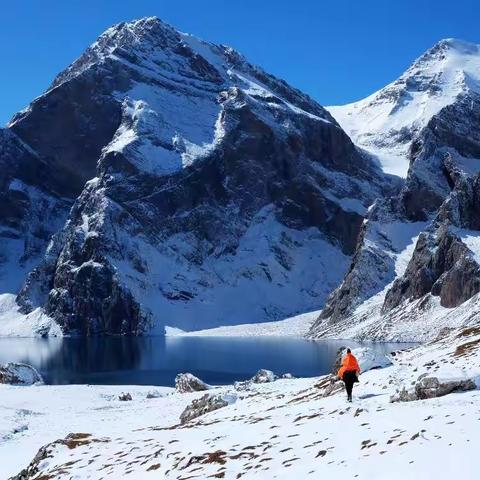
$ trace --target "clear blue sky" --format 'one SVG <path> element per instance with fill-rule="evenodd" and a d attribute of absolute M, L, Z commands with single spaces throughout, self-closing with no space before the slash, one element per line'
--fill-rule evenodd
<path fill-rule="evenodd" d="M 117 22 L 155 15 L 179 29 L 210 41 L 230 45 L 267 70 L 308 93 L 324 105 L 345 103 L 362 98 L 394 79 L 419 55 L 441 38 L 454 37 L 480 43 L 480 0 L 229 0 L 15 0 L 2 3 L 0 14 L 1 73 L 0 78 L 0 125 L 5 124 L 13 115 L 46 89 L 56 74 L 70 63 L 107 28 Z"/>

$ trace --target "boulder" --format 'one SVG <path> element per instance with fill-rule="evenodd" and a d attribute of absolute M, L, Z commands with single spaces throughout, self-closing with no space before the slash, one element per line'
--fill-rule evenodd
<path fill-rule="evenodd" d="M 368 347 L 359 347 L 352 349 L 352 352 L 356 357 L 362 372 L 365 372 L 373 369 L 386 367 L 392 365 L 391 361 L 385 354 Z"/>
<path fill-rule="evenodd" d="M 290 373 L 285 373 L 279 378 L 284 379 L 294 379 L 295 377 Z"/>
<path fill-rule="evenodd" d="M 475 389 L 477 384 L 471 379 L 464 379 L 440 380 L 436 377 L 424 377 L 418 381 L 415 386 L 415 392 L 418 399 L 425 399 L 439 397 L 443 396 L 456 391 L 466 391 Z"/>
<path fill-rule="evenodd" d="M 474 380 L 469 378 L 461 379 L 451 379 L 441 380 L 436 377 L 421 376 L 416 382 L 413 388 L 408 390 L 404 388 L 392 396 L 390 400 L 392 402 L 400 402 L 429 399 L 444 396 L 453 392 L 473 390 L 476 389 L 476 384 Z"/>
<path fill-rule="evenodd" d="M 146 399 L 151 399 L 160 398 L 164 396 L 161 392 L 157 391 L 149 391 L 146 396 Z"/>
<path fill-rule="evenodd" d="M 253 384 L 269 383 L 274 381 L 279 378 L 271 371 L 264 369 L 260 369 L 250 380 L 240 381 L 234 382 L 234 386 L 235 390 L 240 391 L 245 391 L 250 390 Z M 286 379 L 290 379 L 294 378 L 290 373 L 286 373 L 280 378 Z"/>
<path fill-rule="evenodd" d="M 274 381 L 278 378 L 272 371 L 264 369 L 260 369 L 252 378 L 251 381 L 254 383 L 269 383 Z"/>
<path fill-rule="evenodd" d="M 197 377 L 190 373 L 181 373 L 176 376 L 175 381 L 175 388 L 177 392 L 181 393 L 185 393 L 209 390 L 210 386 Z"/>
<path fill-rule="evenodd" d="M 397 391 L 395 394 L 390 397 L 390 401 L 391 403 L 400 402 L 406 402 L 418 400 L 414 390 L 410 389 L 411 390 L 407 390 L 404 386 L 402 389 Z"/>
<path fill-rule="evenodd" d="M 240 391 L 247 391 L 251 389 L 252 384 L 253 384 L 251 380 L 247 380 L 245 381 L 238 381 L 234 382 L 234 386 L 235 390 Z"/>
<path fill-rule="evenodd" d="M 206 394 L 198 399 L 193 400 L 191 404 L 187 406 L 180 416 L 180 422 L 183 424 L 193 419 L 215 410 L 219 409 L 235 402 L 236 400 L 236 395 L 222 395 L 218 394 L 214 395 Z"/>
<path fill-rule="evenodd" d="M 337 350 L 337 351 L 333 366 L 332 372 L 335 376 L 336 375 L 341 366 L 343 358 L 346 352 L 347 347 L 343 346 Z"/>
<path fill-rule="evenodd" d="M 352 349 L 352 354 L 356 357 L 362 373 L 376 368 L 382 368 L 391 365 L 392 363 L 386 355 L 368 347 L 358 347 Z M 333 373 L 336 375 L 341 365 L 344 356 L 346 352 L 346 347 L 340 347 L 337 353 L 333 369 Z"/>
<path fill-rule="evenodd" d="M 130 393 L 129 392 L 125 393 L 122 392 L 118 397 L 119 401 L 132 401 L 132 397 Z"/>
<path fill-rule="evenodd" d="M 44 383 L 42 377 L 35 368 L 30 365 L 21 363 L 8 363 L 0 367 L 0 383 L 15 385 L 25 385 L 25 386 Z"/>

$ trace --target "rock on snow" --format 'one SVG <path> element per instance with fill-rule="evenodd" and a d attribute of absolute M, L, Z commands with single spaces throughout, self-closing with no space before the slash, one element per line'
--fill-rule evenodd
<path fill-rule="evenodd" d="M 25 385 L 25 386 L 37 384 L 42 384 L 43 380 L 41 376 L 35 368 L 27 364 L 19 363 L 8 363 L 0 367 L 0 383 L 15 385 Z"/>
<path fill-rule="evenodd" d="M 181 373 L 176 376 L 175 381 L 175 388 L 177 392 L 182 393 L 201 391 L 207 390 L 211 387 L 207 384 L 192 374 L 190 373 Z"/>

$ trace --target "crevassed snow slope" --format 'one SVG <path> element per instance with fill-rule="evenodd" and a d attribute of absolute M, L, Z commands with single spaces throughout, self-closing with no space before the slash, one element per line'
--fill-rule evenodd
<path fill-rule="evenodd" d="M 453 103 L 457 97 L 468 90 L 480 92 L 480 46 L 457 39 L 446 39 L 441 41 L 414 62 L 410 68 L 397 80 L 362 100 L 343 106 L 326 107 L 358 146 L 362 147 L 377 158 L 385 172 L 406 178 L 409 165 L 408 152 L 413 136 L 428 123 L 431 118 L 446 106 Z"/>

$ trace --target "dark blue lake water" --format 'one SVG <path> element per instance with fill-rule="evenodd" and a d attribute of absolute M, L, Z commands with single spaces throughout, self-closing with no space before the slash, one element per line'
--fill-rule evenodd
<path fill-rule="evenodd" d="M 279 375 L 288 372 L 300 377 L 315 376 L 330 373 L 338 347 L 345 345 L 357 347 L 358 343 L 332 340 L 313 341 L 301 339 L 272 337 L 156 337 L 120 338 L 56 338 L 44 339 L 22 338 L 0 338 L 0 363 L 12 361 L 29 363 L 38 369 L 48 384 L 122 384 L 173 386 L 176 374 L 180 372 L 191 372 L 211 384 L 225 384 L 249 378 L 260 368 L 267 368 Z M 377 343 L 368 345 L 384 353 L 400 349 L 406 345 L 399 344 Z"/>

